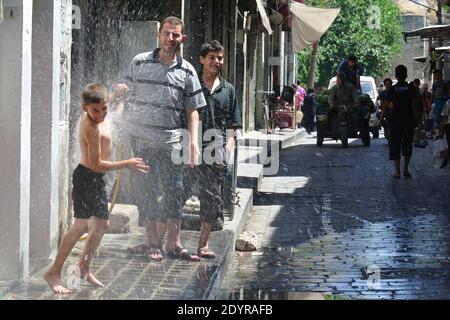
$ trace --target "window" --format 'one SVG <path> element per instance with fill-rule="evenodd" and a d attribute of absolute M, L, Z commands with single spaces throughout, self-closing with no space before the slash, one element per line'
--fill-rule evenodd
<path fill-rule="evenodd" d="M 374 89 L 371 82 L 369 82 L 361 81 L 360 86 L 361 84 L 361 90 L 362 94 L 368 94 L 372 100 L 373 98 L 374 100 L 375 96 Z"/>

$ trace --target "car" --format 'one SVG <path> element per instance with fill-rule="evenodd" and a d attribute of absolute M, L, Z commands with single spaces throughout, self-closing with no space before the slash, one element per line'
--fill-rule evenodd
<path fill-rule="evenodd" d="M 360 76 L 361 93 L 369 95 L 374 104 L 376 108 L 375 112 L 371 113 L 369 121 L 370 132 L 371 130 L 374 139 L 379 137 L 379 116 L 380 112 L 379 111 L 379 107 L 377 99 L 379 94 L 378 89 L 376 85 L 375 79 L 373 77 L 365 76 Z M 329 89 L 336 84 L 336 77 L 332 77 L 329 82 L 328 89 Z"/>

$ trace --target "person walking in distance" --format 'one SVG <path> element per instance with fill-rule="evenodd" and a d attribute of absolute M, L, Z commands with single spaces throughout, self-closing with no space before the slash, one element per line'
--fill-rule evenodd
<path fill-rule="evenodd" d="M 407 68 L 403 65 L 398 65 L 395 69 L 395 76 L 398 81 L 387 94 L 388 107 L 391 111 L 390 135 L 389 144 L 389 158 L 394 161 L 394 165 L 395 171 L 394 178 L 400 178 L 400 172 L 401 153 L 404 158 L 403 169 L 403 177 L 411 177 L 409 170 L 409 164 L 412 156 L 414 129 L 417 123 L 414 114 L 412 106 L 412 100 L 416 93 L 414 89 L 405 81 L 407 77 Z"/>

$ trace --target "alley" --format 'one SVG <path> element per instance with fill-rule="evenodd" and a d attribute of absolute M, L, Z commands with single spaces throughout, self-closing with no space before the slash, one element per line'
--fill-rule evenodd
<path fill-rule="evenodd" d="M 227 274 L 222 288 L 224 297 L 230 299 L 297 299 L 298 293 L 307 292 L 331 294 L 333 298 L 355 299 L 450 299 L 450 237 L 449 228 L 450 203 L 448 195 L 450 176 L 450 168 L 437 170 L 431 166 L 431 150 L 415 148 L 411 167 L 412 179 L 393 179 L 392 163 L 388 159 L 388 147 L 385 139 L 376 139 L 368 149 L 359 140 L 353 141 L 346 150 L 333 141 L 327 141 L 323 147 L 316 147 L 314 136 L 309 136 L 301 145 L 282 151 L 278 176 L 264 177 L 259 194 L 255 196 L 254 207 L 246 227 L 246 231 L 254 231 L 258 237 L 258 250 L 253 252 L 235 252 L 233 271 Z"/>

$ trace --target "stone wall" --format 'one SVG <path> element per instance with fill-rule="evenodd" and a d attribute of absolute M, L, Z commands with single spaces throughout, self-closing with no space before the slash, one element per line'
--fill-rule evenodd
<path fill-rule="evenodd" d="M 32 5 L 29 1 L 3 0 L 3 8 L 8 11 L 0 25 L 0 149 L 2 153 L 0 160 L 0 168 L 2 175 L 0 182 L 0 241 L 1 245 L 0 256 L 0 282 L 4 280 L 17 280 L 28 275 L 29 267 L 29 228 L 30 180 L 31 105 L 31 61 Z"/>

